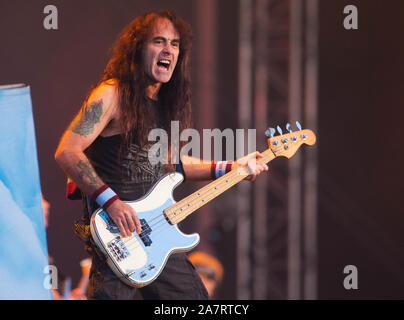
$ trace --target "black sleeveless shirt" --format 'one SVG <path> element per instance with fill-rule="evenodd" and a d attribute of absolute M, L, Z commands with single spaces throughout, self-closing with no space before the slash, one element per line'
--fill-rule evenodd
<path fill-rule="evenodd" d="M 121 200 L 132 201 L 140 198 L 145 195 L 158 180 L 165 173 L 164 166 L 160 163 L 152 165 L 149 160 L 148 154 L 149 148 L 156 142 L 152 142 L 141 150 L 138 145 L 136 136 L 132 132 L 130 143 L 121 148 L 124 138 L 122 134 L 106 137 L 99 136 L 87 149 L 85 153 L 96 172 L 99 176 L 111 189 L 115 191 Z M 149 103 L 147 107 L 150 109 L 151 125 L 150 130 L 154 128 L 161 128 L 162 124 L 158 102 L 148 99 Z"/>

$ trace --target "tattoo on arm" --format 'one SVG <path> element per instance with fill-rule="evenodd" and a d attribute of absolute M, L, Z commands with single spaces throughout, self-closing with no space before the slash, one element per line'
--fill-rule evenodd
<path fill-rule="evenodd" d="M 91 165 L 88 161 L 81 160 L 77 163 L 77 167 L 80 169 L 78 173 L 80 179 L 84 181 L 84 180 L 88 181 L 91 186 L 97 186 L 97 185 L 100 181 Z"/>
<path fill-rule="evenodd" d="M 90 105 L 86 105 L 84 109 L 81 111 L 82 113 L 80 120 L 72 126 L 72 131 L 78 134 L 85 136 L 92 133 L 94 129 L 94 125 L 99 122 L 102 114 L 102 110 L 103 100 L 101 100 L 92 102 Z"/>

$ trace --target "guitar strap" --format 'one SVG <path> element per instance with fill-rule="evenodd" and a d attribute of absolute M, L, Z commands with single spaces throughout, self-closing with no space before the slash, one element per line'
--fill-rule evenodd
<path fill-rule="evenodd" d="M 92 213 L 94 212 L 91 201 L 90 197 L 86 195 L 84 195 L 86 203 L 86 208 L 88 216 L 89 217 L 91 217 Z"/>
<path fill-rule="evenodd" d="M 183 175 L 184 179 L 184 183 L 186 181 L 186 177 L 182 162 L 183 161 L 179 160 L 179 164 L 176 165 L 176 172 L 177 172 Z"/>

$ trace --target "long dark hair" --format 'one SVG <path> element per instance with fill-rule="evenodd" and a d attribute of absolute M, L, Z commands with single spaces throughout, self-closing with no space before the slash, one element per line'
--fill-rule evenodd
<path fill-rule="evenodd" d="M 162 84 L 159 93 L 159 102 L 164 112 L 164 128 L 170 137 L 170 121 L 175 120 L 179 121 L 180 127 L 180 132 L 185 129 L 191 127 L 191 84 L 190 65 L 192 41 L 192 32 L 189 24 L 176 16 L 169 10 L 159 12 L 151 12 L 136 18 L 122 31 L 112 49 L 112 56 L 108 63 L 101 80 L 103 82 L 113 79 L 117 81 L 120 113 L 120 123 L 125 136 L 125 141 L 128 142 L 134 130 L 139 148 L 147 145 L 147 141 L 149 126 L 148 108 L 145 108 L 149 102 L 146 96 L 146 90 L 148 78 L 142 66 L 142 53 L 145 42 L 150 34 L 158 19 L 169 19 L 180 36 L 180 48 L 178 61 L 170 81 Z"/>

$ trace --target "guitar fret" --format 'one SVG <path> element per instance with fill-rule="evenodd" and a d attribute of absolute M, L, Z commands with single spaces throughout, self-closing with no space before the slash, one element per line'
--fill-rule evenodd
<path fill-rule="evenodd" d="M 166 209 L 165 213 L 172 224 L 179 223 L 189 215 L 197 210 L 242 180 L 249 175 L 247 167 L 238 167 L 237 169 L 233 170 L 221 177 L 217 179 L 170 207 Z M 275 155 L 269 149 L 261 153 L 264 157 L 257 160 L 258 163 L 267 163 L 275 158 Z"/>

